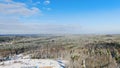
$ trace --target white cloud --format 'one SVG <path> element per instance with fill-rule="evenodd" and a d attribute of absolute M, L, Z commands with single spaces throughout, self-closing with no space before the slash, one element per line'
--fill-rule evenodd
<path fill-rule="evenodd" d="M 6 2 L 12 2 L 12 0 L 3 0 Z"/>
<path fill-rule="evenodd" d="M 9 14 L 9 15 L 31 16 L 31 15 L 38 14 L 40 13 L 40 9 L 36 7 L 31 7 L 31 8 L 28 8 L 28 6 L 25 3 L 15 2 L 11 0 L 6 0 L 4 1 L 5 3 L 2 2 L 0 2 L 0 14 L 6 14 L 7 15 Z M 6 3 L 7 2 L 7 3 Z"/>
<path fill-rule="evenodd" d="M 44 3 L 45 5 L 49 5 L 50 3 L 50 1 L 49 0 L 45 0 Z"/>
<path fill-rule="evenodd" d="M 43 7 L 44 10 L 51 11 L 52 9 L 51 8 Z"/>
<path fill-rule="evenodd" d="M 76 33 L 78 31 L 79 33 L 80 27 L 76 27 L 79 25 L 67 24 L 60 24 L 48 23 L 50 24 L 46 23 L 47 24 L 43 23 L 45 24 L 41 23 L 32 23 L 34 22 L 28 23 L 24 23 L 19 21 L 19 19 L 15 18 L 7 18 L 7 16 L 5 20 L 5 18 L 0 18 L 0 33 L 5 34 L 16 34 L 14 33 L 19 34 L 33 34 L 37 33 L 35 34 L 39 33 L 37 34 L 42 33 L 52 33 L 50 34 L 61 33 L 61 34 L 64 33 L 62 34 L 67 33 Z"/>

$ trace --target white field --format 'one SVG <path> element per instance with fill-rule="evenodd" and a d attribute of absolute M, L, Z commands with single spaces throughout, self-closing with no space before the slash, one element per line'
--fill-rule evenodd
<path fill-rule="evenodd" d="M 62 60 L 60 64 L 58 61 L 55 60 L 51 60 L 51 59 L 18 59 L 18 60 L 10 60 L 10 61 L 5 61 L 0 63 L 0 68 L 64 68 L 64 67 L 62 67 L 62 66 L 65 66 L 65 64 L 64 63 L 62 63 Z M 61 65 L 63 65 L 61 66 Z"/>
<path fill-rule="evenodd" d="M 0 62 L 0 68 L 64 68 L 65 66 L 66 61 L 62 60 L 58 60 L 48 59 L 33 59 L 27 58 L 26 60 L 27 55 L 25 58 L 25 56 L 21 58 L 22 57 L 19 57 L 19 58 L 7 61 Z M 20 56 L 22 55 L 18 55 Z"/>

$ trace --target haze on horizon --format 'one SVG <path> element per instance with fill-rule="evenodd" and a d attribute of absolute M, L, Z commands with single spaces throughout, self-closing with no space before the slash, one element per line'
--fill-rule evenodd
<path fill-rule="evenodd" d="M 119 28 L 120 22 L 120 0 L 0 0 L 0 34 L 35 34 L 39 33 L 59 34 L 65 34 L 63 33 L 72 34 L 119 34 L 120 32 L 120 26 Z"/>

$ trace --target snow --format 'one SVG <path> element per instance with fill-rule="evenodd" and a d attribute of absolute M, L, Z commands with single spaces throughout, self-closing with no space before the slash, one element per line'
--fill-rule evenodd
<path fill-rule="evenodd" d="M 0 63 L 0 68 L 65 68 L 65 64 L 60 60 L 46 59 L 17 59 L 19 60 L 15 60 L 5 61 Z"/>
<path fill-rule="evenodd" d="M 10 58 L 11 60 L 0 62 L 0 68 L 65 68 L 65 64 L 68 62 L 64 60 L 60 60 L 48 59 L 31 59 L 30 55 L 24 55 L 23 57 L 23 54 L 21 54 L 13 56 Z"/>

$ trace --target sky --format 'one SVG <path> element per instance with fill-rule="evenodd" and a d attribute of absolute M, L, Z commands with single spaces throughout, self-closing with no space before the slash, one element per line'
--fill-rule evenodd
<path fill-rule="evenodd" d="M 120 32 L 120 0 L 0 0 L 0 34 L 119 34 Z"/>

